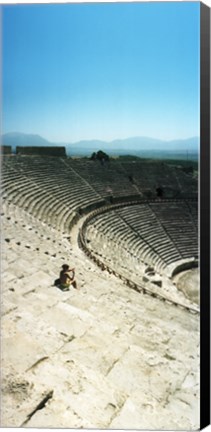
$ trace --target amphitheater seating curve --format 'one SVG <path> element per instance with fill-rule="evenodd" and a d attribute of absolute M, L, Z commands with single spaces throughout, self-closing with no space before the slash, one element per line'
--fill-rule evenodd
<path fill-rule="evenodd" d="M 3 200 L 20 208 L 39 221 L 63 234 L 69 233 L 74 219 L 79 215 L 83 214 L 83 209 L 100 204 L 103 199 L 109 203 L 111 197 L 117 198 L 130 197 L 131 201 L 138 193 L 140 201 L 144 199 L 146 191 L 151 192 L 152 198 L 156 198 L 156 186 L 161 184 L 164 189 L 179 193 L 180 198 L 189 194 L 197 194 L 196 182 L 191 176 L 180 169 L 163 163 L 147 162 L 126 162 L 114 160 L 102 165 L 99 161 L 92 161 L 85 159 L 78 159 L 35 156 L 4 156 L 2 163 L 2 184 Z M 132 260 L 133 265 L 137 270 L 141 262 L 157 267 L 157 271 L 163 271 L 172 263 L 185 259 L 197 259 L 198 255 L 197 227 L 197 201 L 184 199 L 167 201 L 161 200 L 146 201 L 132 206 L 121 206 L 117 209 L 98 215 L 87 228 L 87 237 L 97 254 L 103 251 L 105 260 L 114 261 L 116 266 L 122 266 L 123 258 Z"/>
<path fill-rule="evenodd" d="M 93 218 L 88 225 L 86 229 L 86 234 L 89 246 L 95 251 L 104 253 L 104 260 L 113 259 L 113 263 L 117 264 L 117 258 L 119 259 L 118 266 L 121 267 L 123 258 L 124 257 L 126 264 L 125 253 L 133 259 L 137 268 L 141 262 L 155 267 L 158 272 L 164 272 L 171 264 L 185 260 L 198 259 L 198 252 L 197 211 L 197 201 L 189 203 L 183 200 L 179 200 L 174 202 L 154 202 L 121 207 L 115 210 L 100 214 Z M 114 244 L 118 245 L 118 252 L 114 249 Z M 130 271 L 130 264 L 127 271 Z"/>

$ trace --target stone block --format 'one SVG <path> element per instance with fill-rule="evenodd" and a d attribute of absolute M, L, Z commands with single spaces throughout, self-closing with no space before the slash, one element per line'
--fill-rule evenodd
<path fill-rule="evenodd" d="M 7 367 L 1 374 L 1 390 L 2 388 L 1 396 L 1 427 L 6 427 L 13 428 L 21 427 L 26 420 L 28 415 L 33 412 L 46 395 L 50 392 L 49 388 L 42 384 L 38 384 L 34 382 L 25 375 L 19 374 L 12 369 Z"/>
<path fill-rule="evenodd" d="M 97 370 L 102 374 L 106 376 L 121 359 L 125 352 L 128 348 L 128 344 L 127 339 L 122 341 L 117 337 L 103 332 L 103 327 L 96 331 L 93 326 L 89 331 L 87 330 L 86 334 L 78 339 L 74 339 L 72 342 L 68 343 L 62 348 L 61 352 L 66 360 L 67 361 L 71 361 L 78 362 L 83 365 L 87 367 L 92 369 Z"/>
<path fill-rule="evenodd" d="M 53 277 L 50 276 L 45 273 L 44 271 L 40 270 L 41 271 L 36 271 L 32 274 L 28 276 L 24 275 L 24 276 L 21 280 L 22 283 L 24 287 L 25 288 L 29 290 L 34 289 L 40 286 L 48 286 L 53 284 Z"/>
<path fill-rule="evenodd" d="M 68 429 L 72 428 L 78 429 L 85 428 L 90 426 L 88 422 L 78 416 L 74 410 L 72 410 L 68 403 L 64 403 L 64 400 L 59 398 L 55 396 L 53 400 L 49 402 L 49 403 L 44 409 L 37 411 L 27 423 L 26 427 L 33 428 L 50 428 L 48 429 L 57 428 L 59 429 L 64 428 Z"/>
<path fill-rule="evenodd" d="M 93 323 L 93 318 L 91 314 L 78 308 L 73 307 L 60 301 L 55 307 L 49 309 L 40 315 L 40 318 L 45 322 L 58 330 L 58 331 L 73 337 L 81 337 Z"/>
<path fill-rule="evenodd" d="M 47 355 L 46 347 L 37 341 L 32 339 L 29 334 L 28 336 L 23 332 L 16 330 L 14 336 L 8 337 L 4 333 L 1 341 L 2 361 L 3 368 L 6 363 L 11 364 L 15 370 L 19 373 L 23 373 L 39 360 Z"/>

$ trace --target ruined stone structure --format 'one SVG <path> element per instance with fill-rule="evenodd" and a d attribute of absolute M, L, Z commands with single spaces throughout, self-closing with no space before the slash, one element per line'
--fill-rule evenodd
<path fill-rule="evenodd" d="M 161 429 L 199 429 L 199 313 L 197 184 L 192 174 L 164 164 L 139 162 L 135 163 L 111 161 L 103 166 L 97 161 L 71 159 L 64 157 L 24 156 L 18 155 L 13 157 L 5 156 L 2 162 L 2 229 L 3 233 L 2 262 L 2 337 L 1 341 L 2 371 L 1 426 L 6 427 L 35 427 Z M 62 291 L 52 284 L 64 262 L 76 267 L 76 277 L 80 290 Z M 163 198 L 158 198 L 156 192 L 158 185 L 164 191 Z"/>
<path fill-rule="evenodd" d="M 31 147 L 29 146 L 17 146 L 16 149 L 16 153 L 19 155 L 30 155 L 35 156 L 33 155 L 49 156 L 53 156 L 62 157 L 66 156 L 66 151 L 65 147 L 47 146 L 46 147 L 42 146 Z"/>
<path fill-rule="evenodd" d="M 8 155 L 12 154 L 12 147 L 8 145 L 1 145 L 0 148 L 0 154 L 4 155 Z"/>

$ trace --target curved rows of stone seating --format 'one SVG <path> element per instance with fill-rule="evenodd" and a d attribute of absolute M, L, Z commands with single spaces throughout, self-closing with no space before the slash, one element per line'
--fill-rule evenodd
<path fill-rule="evenodd" d="M 99 161 L 93 161 L 80 159 L 76 160 L 66 159 L 65 164 L 70 167 L 88 182 L 92 187 L 102 198 L 106 198 L 110 196 L 115 197 L 133 196 L 137 195 L 137 189 L 132 185 L 120 163 L 115 161 L 111 161 L 102 165 Z"/>
<path fill-rule="evenodd" d="M 199 210 L 197 205 L 195 201 L 193 201 L 189 200 L 191 201 L 186 201 L 187 205 L 188 209 L 189 207 L 191 218 L 192 216 L 192 220 L 194 227 L 195 225 L 195 230 L 198 231 L 198 220 Z"/>
<path fill-rule="evenodd" d="M 55 229 L 46 225 L 45 223 L 39 221 L 33 216 L 26 211 L 11 203 L 3 202 L 1 210 L 1 216 L 3 223 L 4 231 L 3 229 L 4 240 L 13 247 L 14 243 L 20 247 L 24 244 L 23 234 L 25 231 L 27 242 L 24 247 L 28 250 L 28 254 L 33 249 L 38 252 L 58 259 L 66 251 L 68 254 L 72 248 L 70 242 L 70 238 L 68 235 L 65 237 Z"/>
<path fill-rule="evenodd" d="M 127 197 L 141 198 L 143 192 L 148 188 L 155 190 L 155 186 L 158 184 L 175 186 L 176 178 L 174 169 L 162 164 L 139 162 L 135 163 L 111 161 L 102 165 L 98 161 L 65 159 L 61 158 L 34 156 L 19 156 L 4 156 L 2 163 L 2 181 L 3 197 L 26 210 L 40 220 L 64 233 L 69 231 L 80 213 L 84 209 L 101 202 L 104 198 L 109 201 L 111 197 L 118 200 Z M 136 186 L 131 180 L 131 169 L 135 174 Z M 192 180 L 192 190 L 196 186 Z M 181 184 L 182 176 L 178 184 Z"/>
<path fill-rule="evenodd" d="M 4 202 L 1 209 L 2 227 L 2 258 L 1 262 L 2 278 L 2 291 L 8 293 L 8 301 L 11 295 L 15 295 L 18 303 L 20 300 L 20 295 L 26 295 L 30 292 L 33 292 L 34 288 L 40 286 L 44 287 L 52 285 L 54 280 L 58 275 L 62 264 L 73 259 L 73 249 L 69 237 L 64 238 L 64 236 L 56 230 L 39 221 L 24 210 L 13 204 Z M 6 302 L 3 306 L 3 314 L 7 312 L 11 305 Z"/>
<path fill-rule="evenodd" d="M 160 205 L 157 203 L 150 203 L 149 206 L 152 211 L 155 215 L 157 219 L 164 227 L 167 234 L 169 238 L 175 246 L 178 251 L 183 259 L 193 257 L 198 258 L 198 233 L 197 220 L 198 222 L 197 213 L 197 201 L 194 201 L 189 204 L 182 201 L 178 204 L 177 202 L 171 202 L 167 205 Z"/>
<path fill-rule="evenodd" d="M 159 266 L 154 265 L 155 261 L 149 261 L 150 265 L 146 263 L 147 260 L 142 261 L 143 257 L 131 251 L 128 244 L 132 234 L 124 227 L 119 224 L 117 211 L 125 209 L 123 205 L 117 204 L 110 207 L 106 206 L 90 213 L 86 218 L 79 232 L 78 241 L 80 246 L 87 256 L 93 260 L 102 270 L 114 275 L 119 278 L 131 288 L 144 294 L 148 294 L 159 299 L 186 309 L 190 312 L 194 313 L 199 312 L 198 308 L 184 296 L 182 292 L 177 290 L 174 281 L 169 279 L 170 273 L 164 269 L 164 273 L 160 271 Z M 188 260 L 188 268 L 195 266 L 195 262 Z M 112 223 L 112 231 L 108 229 L 110 222 Z M 134 206 L 136 202 L 131 202 L 129 206 Z M 111 211 L 113 213 L 112 220 L 110 220 Z M 100 225 L 97 224 L 100 219 Z M 187 264 L 185 264 L 183 259 L 183 265 Z"/>
<path fill-rule="evenodd" d="M 93 250 L 98 252 L 106 260 L 112 260 L 116 266 L 117 260 L 120 267 L 127 262 L 129 255 L 134 261 L 132 267 L 137 274 L 141 262 L 155 267 L 160 272 L 164 271 L 170 265 L 178 261 L 185 259 L 197 258 L 198 254 L 198 239 L 196 225 L 197 211 L 197 201 L 191 203 L 190 207 L 186 201 L 180 200 L 176 202 L 154 202 L 123 207 L 119 206 L 119 208 L 106 213 L 99 214 L 88 223 L 86 229 L 86 237 L 89 245 Z M 118 246 L 116 251 L 115 244 Z M 131 270 L 131 262 L 129 268 Z"/>
<path fill-rule="evenodd" d="M 146 161 L 126 162 L 115 160 L 103 165 L 98 161 L 80 160 L 75 160 L 67 159 L 66 162 L 77 172 L 103 197 L 110 195 L 115 196 L 127 196 L 144 195 L 149 191 L 151 197 L 156 197 L 156 189 L 159 185 L 164 190 L 164 194 L 169 197 L 192 197 L 197 195 L 197 180 L 193 177 L 191 173 L 187 174 L 180 168 L 160 162 L 150 162 Z"/>
<path fill-rule="evenodd" d="M 100 200 L 99 195 L 78 175 L 70 168 L 64 165 L 64 161 L 62 159 L 35 157 L 17 157 L 3 159 L 3 173 L 2 180 L 3 198 L 7 198 L 13 203 L 26 210 L 40 220 L 62 232 L 68 232 L 73 218 L 80 207 L 85 207 Z"/>
<path fill-rule="evenodd" d="M 133 178 L 133 181 L 142 193 L 149 191 L 154 195 L 157 187 L 162 187 L 165 195 L 168 195 L 173 198 L 185 196 L 189 196 L 190 197 L 197 194 L 197 180 L 193 178 L 192 174 L 186 174 L 183 170 L 178 167 L 173 166 L 166 163 L 159 162 L 149 162 L 137 161 L 136 163 L 128 162 L 122 162 L 122 165 L 125 171 L 129 176 Z"/>

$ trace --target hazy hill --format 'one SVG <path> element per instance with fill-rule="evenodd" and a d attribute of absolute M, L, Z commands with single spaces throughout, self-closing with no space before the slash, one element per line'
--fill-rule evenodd
<path fill-rule="evenodd" d="M 192 156 L 197 159 L 199 148 L 199 138 L 195 137 L 183 140 L 164 141 L 146 137 L 133 137 L 125 139 L 119 139 L 109 142 L 98 140 L 84 140 L 74 143 L 53 143 L 38 135 L 19 133 L 8 133 L 1 136 L 1 143 L 4 145 L 11 145 L 14 150 L 16 146 L 65 146 L 68 155 L 90 156 L 92 152 L 101 150 L 111 155 L 118 155 L 131 154 L 144 157 L 171 157 L 173 154 L 178 157 L 183 157 L 188 154 L 190 158 Z"/>
<path fill-rule="evenodd" d="M 111 154 L 125 154 L 125 152 L 129 153 L 146 152 L 157 151 L 179 152 L 183 152 L 198 153 L 199 142 L 199 138 L 195 137 L 188 139 L 182 140 L 164 141 L 151 138 L 147 137 L 131 137 L 133 138 L 121 139 L 115 140 L 111 142 L 100 141 L 94 140 L 80 141 L 76 143 L 70 144 L 66 144 L 67 150 L 69 153 L 72 150 L 80 149 L 80 151 L 85 150 L 90 150 L 95 151 L 100 149 L 107 152 Z"/>
<path fill-rule="evenodd" d="M 30 134 L 26 134 L 17 132 L 13 132 L 11 133 L 7 133 L 2 135 L 1 140 L 1 144 L 4 145 L 9 145 L 13 147 L 14 148 L 16 148 L 16 146 L 52 146 L 53 144 L 39 135 Z"/>

